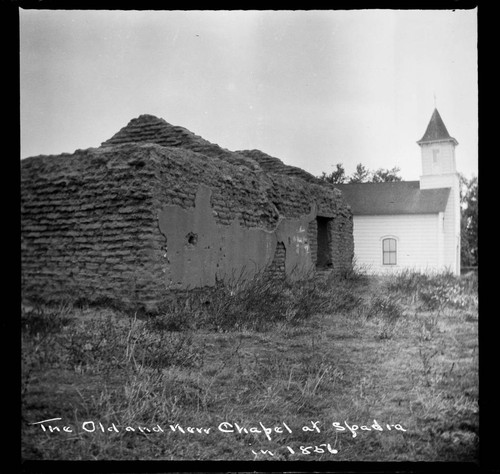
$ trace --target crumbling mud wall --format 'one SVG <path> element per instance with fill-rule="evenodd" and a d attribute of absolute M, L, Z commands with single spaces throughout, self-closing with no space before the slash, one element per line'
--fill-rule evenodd
<path fill-rule="evenodd" d="M 21 238 L 22 290 L 25 297 L 50 301 L 76 297 L 90 301 L 111 299 L 127 303 L 147 298 L 153 279 L 147 264 L 153 250 L 151 238 L 155 231 L 155 217 L 151 190 L 154 171 L 142 158 L 142 153 L 134 149 L 121 149 L 120 153 L 88 150 L 69 155 L 32 157 L 21 161 Z"/>
<path fill-rule="evenodd" d="M 266 170 L 246 152 L 232 153 L 202 140 L 179 127 L 172 127 L 161 120 L 145 116 L 144 121 L 134 122 L 133 134 L 126 128 L 101 147 L 57 156 L 39 156 L 21 161 L 21 232 L 23 293 L 26 298 L 53 301 L 70 296 L 93 302 L 108 300 L 155 309 L 173 292 L 194 288 L 203 288 L 244 274 L 248 277 L 265 270 L 277 278 L 304 274 L 315 267 L 319 261 L 318 251 L 334 272 L 350 268 L 353 259 L 352 215 L 340 192 L 311 178 L 306 180 L 296 169 L 278 168 Z M 318 250 L 318 231 L 326 234 L 328 251 Z M 157 143 L 152 138 L 159 136 L 164 143 Z"/>
<path fill-rule="evenodd" d="M 353 229 L 352 214 L 338 189 L 333 189 L 335 194 L 331 195 L 332 186 L 324 181 L 299 168 L 286 165 L 279 159 L 271 156 L 259 150 L 243 150 L 236 153 L 256 161 L 259 165 L 273 181 L 275 190 L 273 200 L 282 212 L 303 212 L 311 198 L 318 204 L 318 217 L 328 218 L 327 234 L 329 254 L 327 258 L 328 262 L 326 268 L 338 273 L 342 273 L 351 269 L 354 255 L 354 246 L 352 236 Z M 308 232 L 311 256 L 313 262 L 318 262 L 318 225 L 316 220 L 310 220 L 308 228 Z M 286 177 L 298 178 L 301 180 L 287 180 Z M 287 189 L 287 183 L 292 183 L 292 189 Z M 304 187 L 304 182 L 309 184 Z"/>
<path fill-rule="evenodd" d="M 166 287 L 170 289 L 211 285 L 217 280 L 227 280 L 244 272 L 249 277 L 273 264 L 273 274 L 300 277 L 316 267 L 316 219 L 318 215 L 326 216 L 331 222 L 331 230 L 329 235 L 332 259 L 331 270 L 341 271 L 351 267 L 353 255 L 352 216 L 340 193 L 334 188 L 305 182 L 299 178 L 270 173 L 235 165 L 210 157 L 172 148 L 152 147 L 152 158 L 158 165 L 159 176 L 156 198 L 161 236 L 157 240 L 159 265 L 166 278 Z"/>
<path fill-rule="evenodd" d="M 327 220 L 328 257 L 329 263 L 326 268 L 337 273 L 341 273 L 351 269 L 354 253 L 354 246 L 352 236 L 353 228 L 352 213 L 342 196 L 341 192 L 331 186 L 316 182 L 304 182 L 304 180 L 285 175 L 273 173 L 268 173 L 268 177 L 272 180 L 273 184 L 269 191 L 271 199 L 276 205 L 278 211 L 284 215 L 293 216 L 302 215 L 306 213 L 311 202 L 315 203 L 317 209 L 316 216 Z M 318 219 L 309 220 L 307 231 L 310 257 L 315 266 L 318 262 Z"/>
<path fill-rule="evenodd" d="M 180 289 L 188 287 L 214 286 L 217 280 L 228 282 L 239 277 L 250 278 L 262 273 L 275 259 L 277 246 L 279 242 L 284 246 L 283 265 L 283 273 L 292 276 L 299 275 L 313 268 L 309 247 L 307 232 L 308 223 L 316 217 L 315 205 L 309 215 L 294 219 L 283 218 L 279 220 L 275 229 L 269 230 L 257 227 L 246 227 L 236 218 L 228 225 L 217 225 L 212 210 L 211 202 L 212 190 L 204 185 L 198 188 L 194 208 L 184 209 L 174 205 L 167 206 L 159 213 L 159 226 L 166 239 L 165 265 L 166 285 L 167 289 Z"/>

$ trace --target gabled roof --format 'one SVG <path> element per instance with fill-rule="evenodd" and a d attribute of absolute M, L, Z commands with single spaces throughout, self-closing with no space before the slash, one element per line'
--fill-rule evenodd
<path fill-rule="evenodd" d="M 445 210 L 451 188 L 420 189 L 419 181 L 402 181 L 400 182 L 374 183 L 365 183 L 334 185 L 342 192 L 354 215 L 385 215 L 408 214 L 428 214 L 441 212 Z"/>
<path fill-rule="evenodd" d="M 455 142 L 455 144 L 459 144 L 454 138 L 450 136 L 442 119 L 437 109 L 435 109 L 425 132 L 423 136 L 417 143 L 419 144 L 428 142 L 449 140 Z"/>

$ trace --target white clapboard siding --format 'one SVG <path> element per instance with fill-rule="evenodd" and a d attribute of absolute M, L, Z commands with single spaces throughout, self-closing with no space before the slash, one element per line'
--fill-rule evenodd
<path fill-rule="evenodd" d="M 456 274 L 460 274 L 459 266 L 460 264 L 460 249 L 459 245 L 460 241 L 460 219 L 459 196 L 458 186 L 451 188 L 450 196 L 444 215 L 444 246 L 443 261 L 445 267 Z"/>
<path fill-rule="evenodd" d="M 450 193 L 444 214 L 443 237 L 443 253 L 442 257 L 443 265 L 443 269 L 449 270 L 456 274 L 460 274 L 460 225 L 459 178 L 457 173 L 449 173 L 439 175 L 421 176 L 420 181 L 420 185 L 421 189 L 429 189 L 442 187 L 446 187 L 450 188 Z"/>
<path fill-rule="evenodd" d="M 353 224 L 354 242 L 354 249 L 356 264 L 369 273 L 382 273 L 398 271 L 405 269 L 412 269 L 426 272 L 439 271 L 440 261 L 439 228 L 439 214 L 413 214 L 411 215 L 394 215 L 354 216 Z M 397 265 L 382 265 L 382 241 L 383 237 L 394 237 L 397 241 Z"/>
<path fill-rule="evenodd" d="M 447 142 L 448 143 L 441 143 L 435 144 L 435 143 L 423 145 L 421 146 L 422 160 L 422 175 L 437 175 L 449 173 L 456 173 L 455 156 L 455 148 L 451 143 Z M 434 161 L 433 151 L 437 151 L 437 162 Z"/>

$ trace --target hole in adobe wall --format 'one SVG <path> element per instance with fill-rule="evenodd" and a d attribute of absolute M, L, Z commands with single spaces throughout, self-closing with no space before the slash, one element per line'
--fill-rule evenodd
<path fill-rule="evenodd" d="M 191 232 L 186 235 L 187 243 L 187 244 L 191 246 L 195 246 L 197 244 L 198 236 L 197 234 Z"/>
<path fill-rule="evenodd" d="M 144 161 L 140 160 L 129 163 L 131 166 L 137 169 L 144 167 L 146 163 Z"/>

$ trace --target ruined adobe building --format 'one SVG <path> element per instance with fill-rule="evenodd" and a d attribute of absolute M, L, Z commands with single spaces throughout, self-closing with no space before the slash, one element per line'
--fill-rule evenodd
<path fill-rule="evenodd" d="M 99 147 L 56 156 L 40 156 L 24 159 L 21 163 L 21 217 L 23 297 L 54 301 L 70 295 L 91 302 L 107 299 L 127 303 L 138 303 L 150 309 L 156 308 L 167 295 L 180 290 L 207 287 L 244 273 L 249 277 L 260 271 L 270 272 L 276 277 L 287 275 L 298 276 L 318 265 L 339 272 L 351 268 L 353 253 L 352 214 L 339 191 L 302 170 L 284 165 L 281 161 L 256 150 L 231 152 L 209 142 L 181 127 L 173 126 L 161 119 L 142 114 Z"/>

